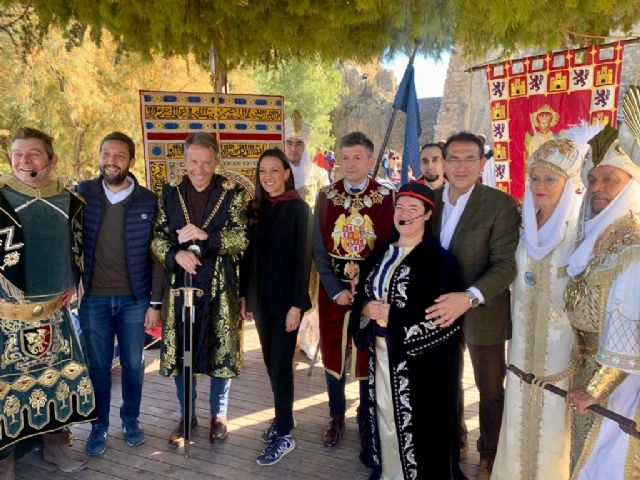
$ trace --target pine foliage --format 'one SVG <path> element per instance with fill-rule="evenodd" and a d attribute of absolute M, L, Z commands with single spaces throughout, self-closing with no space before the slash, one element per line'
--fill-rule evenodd
<path fill-rule="evenodd" d="M 229 71 L 241 64 L 275 64 L 288 58 L 367 61 L 382 55 L 392 55 L 400 50 L 411 50 L 416 39 L 421 39 L 423 54 L 437 56 L 454 45 L 468 54 L 475 55 L 497 50 L 504 53 L 523 48 L 540 50 L 599 42 L 611 32 L 630 33 L 640 18 L 638 0 L 291 0 L 159 0 L 150 1 L 94 0 L 32 0 L 28 2 L 0 0 L 0 8 L 22 8 L 29 4 L 37 14 L 37 28 L 32 29 L 33 38 L 37 38 L 52 25 L 77 33 L 80 40 L 88 27 L 94 39 L 99 38 L 103 29 L 110 31 L 123 49 L 149 54 L 159 52 L 169 55 L 193 53 L 203 64 L 208 64 L 211 47 L 216 50 L 221 70 Z"/>

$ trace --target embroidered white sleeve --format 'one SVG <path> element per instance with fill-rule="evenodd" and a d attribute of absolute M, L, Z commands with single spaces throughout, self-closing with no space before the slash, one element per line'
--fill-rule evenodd
<path fill-rule="evenodd" d="M 607 303 L 603 329 L 600 338 L 600 344 L 596 360 L 603 365 L 622 370 L 629 373 L 640 374 L 640 262 L 633 262 L 626 267 L 622 274 L 615 279 L 610 290 Z"/>

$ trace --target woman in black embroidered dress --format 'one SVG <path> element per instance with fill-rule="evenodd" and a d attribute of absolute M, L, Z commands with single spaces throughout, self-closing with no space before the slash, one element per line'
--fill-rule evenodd
<path fill-rule="evenodd" d="M 391 242 L 376 249 L 363 266 L 351 317 L 351 326 L 358 347 L 369 347 L 369 412 L 372 436 L 371 466 L 373 470 L 371 478 L 390 480 L 412 479 L 456 480 L 465 478 L 459 468 L 459 451 L 457 437 L 457 375 L 459 358 L 458 347 L 461 318 L 449 327 L 440 328 L 425 320 L 425 310 L 440 295 L 450 291 L 461 291 L 463 286 L 458 267 L 453 257 L 425 231 L 434 203 L 432 190 L 427 187 L 413 182 L 402 187 L 398 193 L 394 215 L 394 224 L 399 234 Z"/>

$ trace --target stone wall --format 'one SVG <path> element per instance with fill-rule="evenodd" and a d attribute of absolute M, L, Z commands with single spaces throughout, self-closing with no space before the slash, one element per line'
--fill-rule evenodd
<path fill-rule="evenodd" d="M 472 66 L 491 61 L 496 55 L 488 55 L 485 59 L 466 60 L 459 54 L 453 53 L 450 60 L 444 92 L 435 130 L 435 138 L 443 139 L 452 134 L 463 130 L 467 130 L 491 138 L 491 119 L 489 109 L 489 97 L 486 79 L 485 71 L 481 69 L 471 73 L 465 71 Z M 625 45 L 621 78 L 620 103 L 624 93 L 630 84 L 640 83 L 640 44 L 635 43 Z M 528 52 L 517 56 L 524 56 L 532 52 Z"/>
<path fill-rule="evenodd" d="M 337 140 L 350 131 L 361 131 L 367 134 L 372 140 L 377 149 L 381 146 L 391 115 L 393 102 L 397 88 L 397 83 L 392 71 L 382 68 L 379 64 L 363 65 L 346 64 L 342 68 L 343 92 L 340 104 L 331 114 L 333 127 L 332 131 Z M 419 99 L 419 106 L 422 130 L 421 142 L 433 141 L 434 129 L 440 107 L 440 97 Z M 405 123 L 404 112 L 398 112 L 387 147 L 402 152 L 403 144 Z"/>

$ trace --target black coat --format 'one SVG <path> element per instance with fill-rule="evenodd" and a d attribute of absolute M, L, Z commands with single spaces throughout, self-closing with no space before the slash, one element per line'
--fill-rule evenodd
<path fill-rule="evenodd" d="M 202 373 L 221 378 L 232 378 L 239 374 L 242 364 L 242 321 L 239 313 L 238 280 L 241 255 L 247 244 L 246 231 L 246 206 L 245 193 L 239 185 L 217 174 L 205 210 L 205 219 L 212 218 L 204 229 L 208 234 L 207 240 L 195 242 L 201 249 L 200 263 L 195 276 L 186 275 L 175 259 L 178 252 L 187 249 L 189 245 L 178 243 L 177 230 L 184 227 L 187 223 L 180 198 L 188 202 L 185 181 L 178 186 L 164 186 L 155 227 L 155 234 L 152 244 L 152 251 L 167 270 L 167 292 L 165 314 L 163 321 L 163 345 L 161 353 L 160 373 L 165 376 L 174 375 L 182 366 L 182 316 L 183 296 L 174 297 L 172 292 L 190 281 L 191 285 L 203 291 L 203 296 L 194 296 L 195 312 L 195 322 L 193 328 L 193 361 L 194 373 Z"/>
<path fill-rule="evenodd" d="M 309 206 L 302 199 L 294 199 L 271 206 L 265 202 L 260 209 L 258 223 L 249 228 L 249 246 L 245 252 L 242 264 L 240 294 L 246 298 L 247 311 L 259 315 L 264 314 L 284 317 L 292 306 L 300 308 L 303 313 L 312 307 L 308 291 L 311 259 L 311 216 Z"/>
<path fill-rule="evenodd" d="M 428 329 L 425 320 L 425 309 L 433 304 L 435 299 L 442 294 L 463 290 L 461 276 L 455 259 L 428 235 L 409 253 L 395 270 L 390 280 L 388 301 L 390 308 L 386 335 L 395 419 L 403 470 L 405 478 L 444 480 L 465 478 L 459 468 L 459 450 L 457 434 L 457 415 L 459 341 L 462 319 L 457 319 L 453 325 L 444 329 Z M 375 322 L 361 325 L 361 311 L 366 302 L 374 299 L 371 288 L 375 270 L 389 247 L 388 243 L 375 249 L 361 268 L 360 281 L 352 311 L 350 325 L 357 347 L 369 349 L 369 397 L 375 399 L 376 341 Z M 370 421 L 373 426 L 372 479 L 380 478 L 382 466 L 380 452 L 385 447 L 378 436 L 376 405 L 375 400 L 370 407 Z"/>

